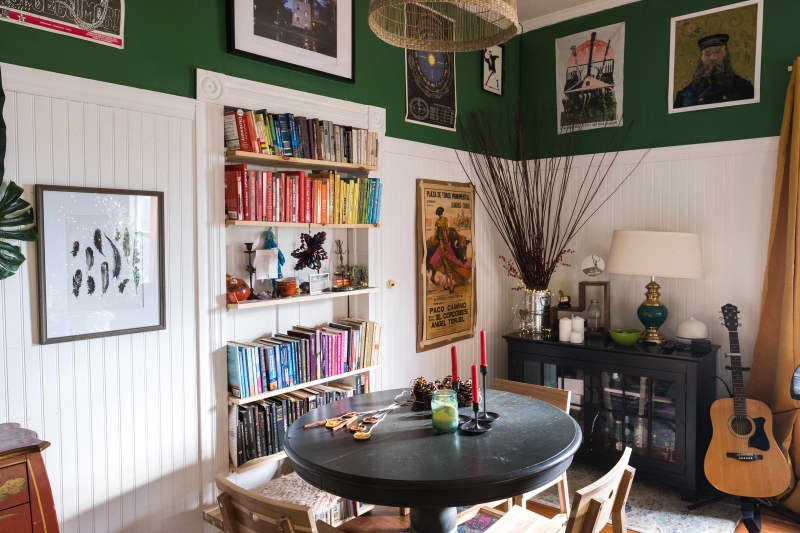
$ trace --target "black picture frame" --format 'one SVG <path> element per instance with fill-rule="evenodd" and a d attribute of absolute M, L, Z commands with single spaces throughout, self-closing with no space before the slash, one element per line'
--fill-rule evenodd
<path fill-rule="evenodd" d="M 166 329 L 165 239 L 164 204 L 164 193 L 160 191 L 153 191 L 47 185 L 35 185 L 36 209 L 36 224 L 39 235 L 37 246 L 39 344 L 50 344 L 160 330 Z M 44 208 L 44 193 L 50 191 L 54 192 L 141 196 L 157 198 L 158 256 L 158 310 L 159 324 L 73 335 L 51 336 L 48 332 L 47 297 L 47 245 L 45 226 L 48 215 Z"/>
<path fill-rule="evenodd" d="M 350 76 L 342 76 L 301 65 L 265 56 L 249 51 L 236 48 L 235 9 L 235 0 L 226 0 L 227 52 L 233 55 L 302 72 L 328 78 L 337 81 L 355 84 L 356 70 L 356 0 L 352 0 L 351 7 L 351 33 L 350 37 L 351 45 L 351 63 Z"/>
<path fill-rule="evenodd" d="M 502 51 L 501 71 L 500 73 L 501 89 L 499 93 L 495 91 L 486 88 L 484 81 L 484 68 L 485 62 L 484 57 L 487 49 L 482 49 L 479 54 L 479 58 L 480 66 L 479 71 L 481 88 L 484 92 L 492 94 L 496 96 L 504 96 L 505 80 L 505 44 L 501 44 L 497 45 Z"/>

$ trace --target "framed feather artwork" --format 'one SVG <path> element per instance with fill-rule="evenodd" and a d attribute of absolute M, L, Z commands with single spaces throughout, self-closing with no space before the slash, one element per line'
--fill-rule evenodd
<path fill-rule="evenodd" d="M 165 302 L 164 221 L 162 192 L 37 185 L 35 189 L 37 202 L 39 302 L 39 335 L 41 344 L 47 344 L 165 329 Z"/>

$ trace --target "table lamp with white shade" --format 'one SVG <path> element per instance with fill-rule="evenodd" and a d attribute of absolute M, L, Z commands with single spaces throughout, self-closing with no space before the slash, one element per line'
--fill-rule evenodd
<path fill-rule="evenodd" d="M 661 344 L 665 339 L 657 330 L 668 318 L 668 310 L 660 301 L 660 285 L 654 281 L 656 277 L 692 279 L 701 278 L 703 274 L 700 235 L 687 233 L 647 231 L 617 230 L 613 234 L 611 248 L 607 264 L 607 272 L 618 274 L 651 276 L 651 280 L 646 286 L 646 300 L 639 306 L 637 314 L 646 329 L 640 338 L 640 342 Z"/>

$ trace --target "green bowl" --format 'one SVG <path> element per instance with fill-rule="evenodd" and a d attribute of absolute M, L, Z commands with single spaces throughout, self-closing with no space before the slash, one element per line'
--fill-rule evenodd
<path fill-rule="evenodd" d="M 642 331 L 635 329 L 610 329 L 609 334 L 614 342 L 623 346 L 632 346 L 637 342 L 641 335 Z"/>

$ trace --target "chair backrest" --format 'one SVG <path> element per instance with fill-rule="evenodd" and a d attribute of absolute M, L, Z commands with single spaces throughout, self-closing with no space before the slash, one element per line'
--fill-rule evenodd
<path fill-rule="evenodd" d="M 317 533 L 313 514 L 310 507 L 269 499 L 240 487 L 219 474 L 215 479 L 220 495 L 218 499 L 226 533 Z"/>
<path fill-rule="evenodd" d="M 566 533 L 595 533 L 601 530 L 607 523 L 613 511 L 616 518 L 624 508 L 632 482 L 635 469 L 628 466 L 632 448 L 626 448 L 617 464 L 605 475 L 593 483 L 577 491 L 567 522 Z"/>
<path fill-rule="evenodd" d="M 497 378 L 494 382 L 493 388 L 495 389 L 527 396 L 546 402 L 568 413 L 571 399 L 571 392 L 566 390 L 558 389 L 526 383 Z"/>

